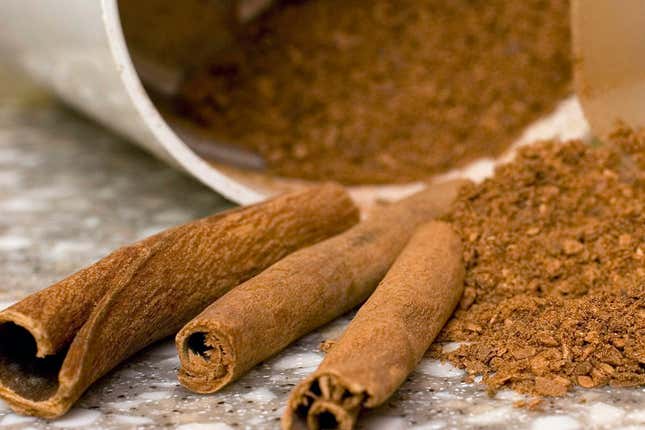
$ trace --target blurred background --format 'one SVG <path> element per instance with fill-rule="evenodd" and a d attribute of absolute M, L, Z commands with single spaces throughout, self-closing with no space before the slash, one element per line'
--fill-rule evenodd
<path fill-rule="evenodd" d="M 229 206 L 223 199 L 194 180 L 177 171 L 72 110 L 31 82 L 20 73 L 5 66 L 0 66 L 0 301 L 9 302 L 47 285 L 103 256 L 113 249 L 173 225 L 206 215 Z"/>

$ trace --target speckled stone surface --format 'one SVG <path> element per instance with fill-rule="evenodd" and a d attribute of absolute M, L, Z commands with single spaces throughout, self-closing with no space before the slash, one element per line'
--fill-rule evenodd
<path fill-rule="evenodd" d="M 178 223 L 225 209 L 229 204 L 196 182 L 175 171 L 30 87 L 0 71 L 0 302 L 1 308 L 100 258 L 113 249 Z M 53 422 L 15 415 L 4 404 L 0 405 L 0 428 L 58 429 L 63 428 L 97 428 L 116 429 L 172 427 L 184 430 L 276 429 L 289 391 L 302 378 L 314 369 L 323 357 L 316 347 L 321 340 L 339 336 L 350 317 L 344 317 L 306 337 L 281 354 L 253 370 L 241 380 L 216 395 L 194 395 L 178 385 L 175 375 L 179 363 L 171 340 L 166 341 L 145 350 L 104 377 L 89 390 L 69 415 Z M 575 391 L 565 398 L 545 402 L 543 411 L 534 412 L 512 407 L 522 396 L 507 390 L 490 399 L 480 385 L 463 383 L 461 370 L 427 359 L 387 404 L 361 418 L 361 429 L 413 429 L 474 428 L 581 429 L 586 428 L 645 429 L 645 389 L 600 389 Z"/>

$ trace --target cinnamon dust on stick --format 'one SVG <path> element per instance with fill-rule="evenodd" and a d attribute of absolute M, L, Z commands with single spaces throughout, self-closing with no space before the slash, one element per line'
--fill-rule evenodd
<path fill-rule="evenodd" d="M 358 221 L 358 210 L 342 186 L 323 185 L 300 192 L 283 195 L 263 203 L 230 211 L 167 230 L 136 243 L 119 249 L 98 262 L 0 312 L 0 396 L 15 410 L 21 413 L 51 418 L 63 415 L 92 383 L 123 360 L 155 341 L 174 333 L 216 298 L 291 252 L 343 231 Z"/>
<path fill-rule="evenodd" d="M 258 363 L 277 353 L 303 335 L 347 312 L 367 299 L 412 235 L 416 227 L 446 213 L 464 180 L 434 185 L 407 198 L 372 211 L 367 219 L 341 234 L 289 255 L 220 298 L 180 330 L 176 338 L 176 342 L 181 365 L 178 377 L 182 384 L 193 391 L 204 393 L 217 391 L 241 376 Z"/>
<path fill-rule="evenodd" d="M 550 111 L 570 91 L 571 71 L 569 2 L 564 0 L 450 0 L 310 0 L 302 1 L 281 1 L 264 15 L 243 26 L 237 44 L 187 79 L 180 92 L 181 111 L 208 131 L 215 140 L 244 147 L 262 155 L 270 171 L 279 175 L 317 180 L 335 179 L 347 183 L 389 183 L 422 179 L 481 157 L 499 155 L 527 125 Z"/>
<path fill-rule="evenodd" d="M 547 142 L 521 150 L 514 162 L 498 168 L 494 177 L 478 185 L 470 185 L 462 191 L 449 218 L 463 239 L 466 268 L 466 289 L 458 310 L 443 332 L 440 340 L 466 342 L 457 350 L 447 354 L 435 353 L 466 369 L 471 375 L 482 374 L 491 393 L 505 386 L 532 395 L 561 396 L 573 387 L 636 386 L 645 384 L 645 134 L 620 126 L 603 146 L 592 147 L 577 141 L 562 144 Z"/>
<path fill-rule="evenodd" d="M 432 222 L 418 229 L 370 298 L 360 309 L 338 342 L 333 345 L 316 371 L 293 390 L 282 423 L 283 429 L 332 429 L 351 430 L 361 409 L 379 406 L 400 386 L 414 369 L 457 305 L 463 290 L 464 270 L 460 240 L 448 223 Z"/>

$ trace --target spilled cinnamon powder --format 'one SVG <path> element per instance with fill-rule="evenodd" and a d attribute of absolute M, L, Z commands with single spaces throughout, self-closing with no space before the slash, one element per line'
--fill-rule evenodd
<path fill-rule="evenodd" d="M 187 78 L 180 92 L 181 111 L 206 129 L 215 140 L 244 147 L 260 154 L 274 174 L 317 180 L 332 179 L 351 184 L 399 182 L 420 179 L 482 157 L 499 155 L 527 125 L 550 111 L 570 90 L 571 72 L 569 2 L 561 0 L 490 1 L 392 0 L 293 0 L 279 2 L 271 11 L 240 28 L 239 40 L 230 49 Z"/>
<path fill-rule="evenodd" d="M 434 353 L 465 369 L 470 375 L 483 374 L 483 381 L 492 393 L 505 386 L 532 395 L 561 396 L 574 386 L 589 388 L 608 384 L 612 386 L 636 386 L 645 384 L 645 133 L 619 127 L 605 144 L 595 147 L 576 141 L 565 143 L 546 142 L 521 150 L 514 162 L 498 168 L 494 177 L 478 185 L 468 185 L 462 192 L 449 218 L 463 239 L 466 268 L 465 292 L 458 310 L 443 332 L 441 340 L 465 342 L 455 351 L 443 355 L 436 348 Z"/>

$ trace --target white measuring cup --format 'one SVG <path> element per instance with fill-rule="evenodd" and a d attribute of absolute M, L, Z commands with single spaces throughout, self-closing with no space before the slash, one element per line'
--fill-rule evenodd
<path fill-rule="evenodd" d="M 142 79 L 162 93 L 171 91 L 181 76 L 182 68 L 208 54 L 210 46 L 226 43 L 229 18 L 250 17 L 267 5 L 271 0 L 213 0 L 209 3 L 198 1 L 146 0 L 122 1 L 120 14 L 118 0 L 4 0 L 0 4 L 0 61 L 6 59 L 20 66 L 29 75 L 70 104 L 171 164 L 184 170 L 230 200 L 242 204 L 259 201 L 276 190 L 286 188 L 261 174 L 240 174 L 224 164 L 215 165 L 199 156 L 200 141 L 188 135 L 161 115 L 142 84 Z M 594 132 L 604 136 L 619 118 L 634 126 L 644 125 L 645 114 L 645 2 L 638 0 L 572 0 L 572 24 L 577 94 Z M 398 196 L 419 189 L 417 184 L 410 186 L 378 187 L 378 191 L 364 190 L 366 196 Z M 151 56 L 145 46 L 150 40 L 161 41 L 161 55 Z M 207 28 L 220 36 L 211 37 L 206 45 L 199 37 L 199 29 Z M 232 160 L 239 155 L 222 144 L 219 154 Z M 153 12 L 161 7 L 168 15 L 155 18 Z M 135 3 L 140 10 L 130 14 L 127 9 Z M 211 9 L 203 9 L 210 3 Z"/>

